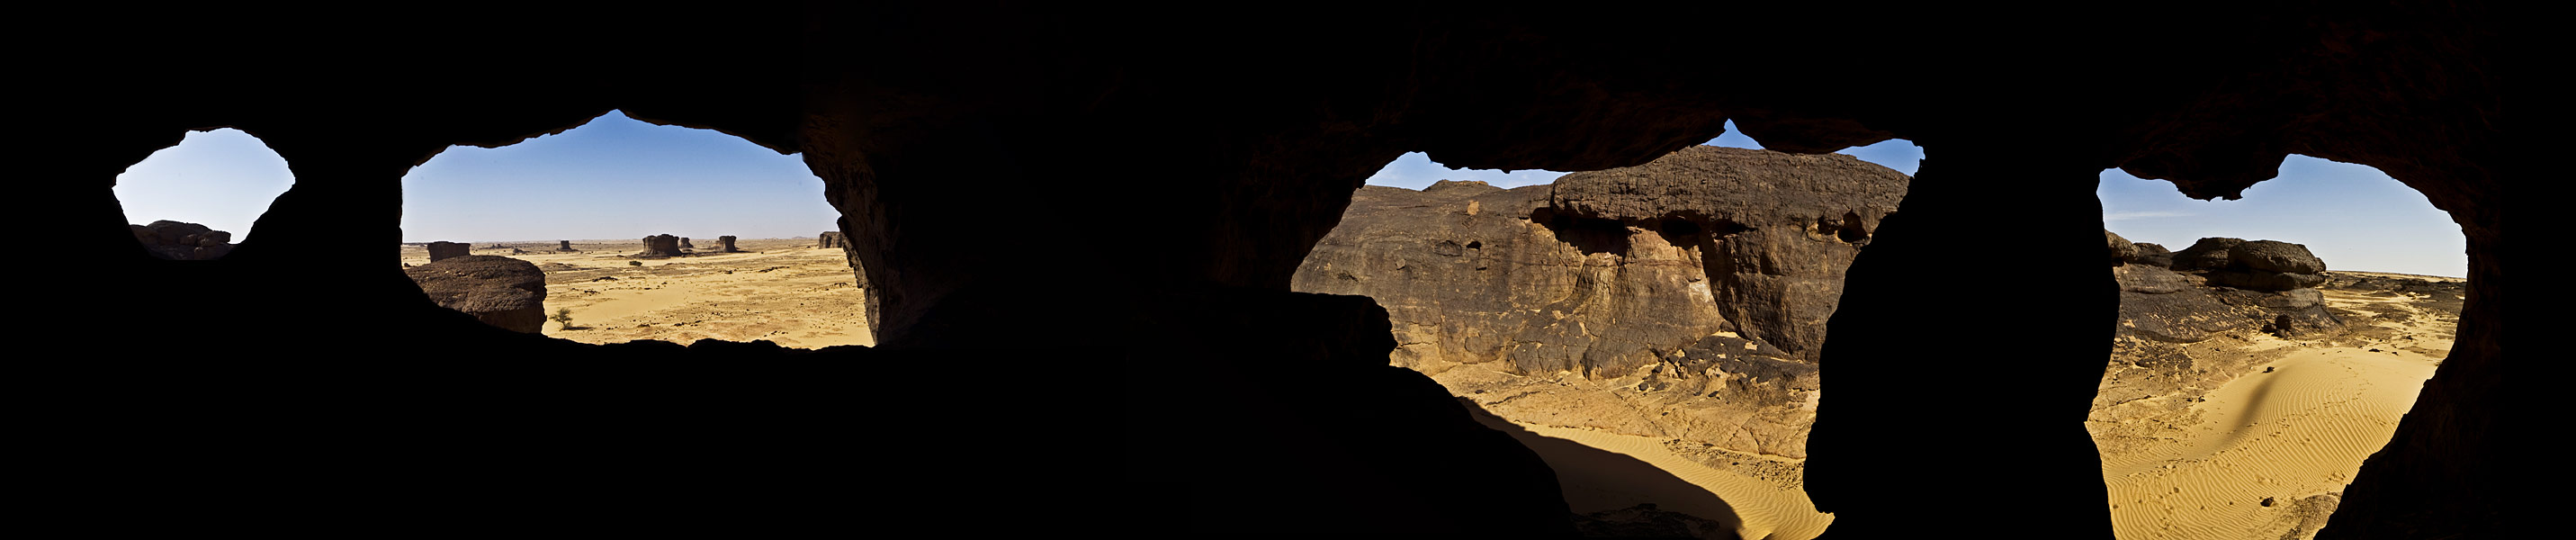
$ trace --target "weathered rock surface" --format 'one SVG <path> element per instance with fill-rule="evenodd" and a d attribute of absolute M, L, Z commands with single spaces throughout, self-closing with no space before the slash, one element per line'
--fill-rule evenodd
<path fill-rule="evenodd" d="M 443 259 L 404 269 L 405 273 L 436 303 L 442 307 L 465 313 L 493 326 L 524 333 L 540 333 L 544 321 L 543 304 L 546 294 L 544 272 L 533 263 L 505 257 L 481 255 L 467 255 Z"/>
<path fill-rule="evenodd" d="M 643 251 L 632 256 L 638 258 L 659 258 L 676 257 L 685 255 L 680 250 L 686 247 L 684 239 L 670 235 L 664 234 L 644 237 L 641 240 L 645 247 Z"/>
<path fill-rule="evenodd" d="M 1292 280 L 1296 291 L 1368 295 L 1390 310 L 1399 347 L 1393 363 L 1421 371 L 1506 418 L 1525 421 L 1546 412 L 1584 411 L 1558 419 L 1628 433 L 1710 441 L 1737 452 L 1800 457 L 1817 381 L 1813 356 L 1840 291 L 1841 273 L 1907 189 L 1905 175 L 1843 155 L 1793 155 L 1768 151 L 1700 146 L 1683 149 L 1645 165 L 1565 175 L 1553 184 L 1504 190 L 1481 183 L 1442 181 L 1420 191 L 1374 186 L 1360 188 L 1340 227 L 1322 239 Z M 1616 389 L 1616 405 L 1600 399 Z"/>
<path fill-rule="evenodd" d="M 160 220 L 147 225 L 128 225 L 137 241 L 154 257 L 169 260 L 211 260 L 218 259 L 229 253 L 233 246 L 230 242 L 231 233 L 212 229 L 203 225 L 166 220 Z"/>
<path fill-rule="evenodd" d="M 2325 282 L 2323 262 L 2298 244 L 2266 240 L 2248 241 L 2232 238 L 2204 238 L 2171 258 L 2172 270 L 2149 264 L 2124 264 L 2113 269 L 2122 291 L 2120 336 L 2169 343 L 2194 343 L 2222 333 L 2254 331 L 2287 336 L 2332 329 L 2341 323 L 2322 306 L 2322 295 L 2313 288 Z M 2123 261 L 2146 259 L 2152 251 L 2107 231 L 2108 248 L 2117 253 L 2127 248 Z M 2147 352 L 2125 352 L 2121 354 L 2155 355 Z"/>

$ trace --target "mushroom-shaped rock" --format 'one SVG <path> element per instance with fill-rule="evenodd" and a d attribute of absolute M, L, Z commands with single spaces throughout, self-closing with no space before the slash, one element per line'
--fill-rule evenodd
<path fill-rule="evenodd" d="M 677 257 L 682 255 L 681 250 L 684 246 L 684 239 L 671 235 L 664 234 L 645 237 L 641 240 L 645 247 L 643 251 L 633 255 L 640 258 L 654 258 Z"/>
<path fill-rule="evenodd" d="M 544 322 L 543 303 L 546 296 L 544 274 L 534 263 L 505 257 L 482 255 L 464 255 L 408 268 L 404 271 L 433 302 L 443 307 L 472 315 L 486 324 L 518 332 L 539 333 Z"/>
<path fill-rule="evenodd" d="M 451 258 L 469 255 L 470 245 L 463 243 L 440 241 L 436 241 L 428 244 L 427 248 L 430 261 L 435 262 Z"/>

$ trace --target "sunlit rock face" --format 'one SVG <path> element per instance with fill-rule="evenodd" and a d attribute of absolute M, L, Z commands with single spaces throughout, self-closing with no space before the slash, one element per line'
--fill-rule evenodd
<path fill-rule="evenodd" d="M 1442 181 L 1421 191 L 1375 186 L 1360 188 L 1340 227 L 1324 238 L 1294 278 L 1297 291 L 1371 296 L 1390 311 L 1398 344 L 1393 363 L 1430 374 L 1461 395 L 1526 396 L 1486 406 L 1515 421 L 1545 416 L 1624 432 L 1716 442 L 1730 451 L 1801 457 L 1817 374 L 1814 355 L 1841 290 L 1842 273 L 1906 190 L 1906 176 L 1843 155 L 1807 155 L 1703 146 L 1684 149 L 1644 165 L 1568 175 L 1551 184 L 1504 190 L 1479 183 Z M 1580 377 L 1584 389 L 1542 381 L 1559 373 Z M 1483 378 L 1483 371 L 1541 378 Z"/>

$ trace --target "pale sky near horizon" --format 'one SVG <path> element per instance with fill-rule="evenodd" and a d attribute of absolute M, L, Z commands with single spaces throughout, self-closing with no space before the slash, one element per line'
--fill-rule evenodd
<path fill-rule="evenodd" d="M 822 197 L 823 185 L 795 155 L 784 155 L 714 131 L 647 124 L 612 112 L 576 129 L 496 149 L 451 147 L 404 177 L 404 242 L 444 240 L 478 242 L 625 239 L 660 233 L 691 237 L 798 238 L 833 229 L 837 213 Z M 2199 201 L 2182 196 L 2170 183 L 2138 179 L 2113 168 L 2102 173 L 2099 188 L 2109 229 L 2133 241 L 2158 243 L 2177 250 L 2210 235 L 2304 243 L 2333 269 L 2465 276 L 2465 243 L 2457 225 L 2418 193 L 2370 167 L 2291 155 L 2276 179 L 2257 184 L 2236 201 Z M 157 152 L 120 175 L 116 191 L 131 224 L 165 219 L 198 223 L 234 233 L 237 242 L 249 238 L 252 221 L 293 182 L 285 163 L 256 138 L 234 129 L 189 133 L 180 145 Z M 1366 183 L 1419 189 L 1437 180 L 1478 180 L 1508 188 L 1552 182 L 1562 172 L 1449 169 L 1411 152 L 1388 164 Z M 1842 152 L 1911 175 L 1922 156 L 1920 148 L 1898 139 Z M 1732 127 L 1709 145 L 1760 148 Z"/>

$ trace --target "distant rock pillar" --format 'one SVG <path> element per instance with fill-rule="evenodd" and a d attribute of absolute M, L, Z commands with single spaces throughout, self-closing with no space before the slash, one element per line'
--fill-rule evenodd
<path fill-rule="evenodd" d="M 677 247 L 683 249 L 695 249 L 695 248 L 690 239 L 686 237 L 680 237 L 677 241 Z"/>
<path fill-rule="evenodd" d="M 728 253 L 733 253 L 742 252 L 735 245 L 737 236 L 720 236 L 718 239 L 720 246 L 719 252 Z"/>
<path fill-rule="evenodd" d="M 441 241 L 435 241 L 428 244 L 429 260 L 434 262 L 460 256 L 468 255 L 470 251 L 470 244 Z"/>
<path fill-rule="evenodd" d="M 824 231 L 819 237 L 817 248 L 833 248 L 842 247 L 847 244 L 847 238 L 844 232 L 837 231 Z"/>
<path fill-rule="evenodd" d="M 568 240 L 560 240 L 558 251 L 575 251 L 570 244 Z"/>
<path fill-rule="evenodd" d="M 654 258 L 673 257 L 682 256 L 680 250 L 686 240 L 670 235 L 665 234 L 645 237 L 641 240 L 645 247 L 643 251 L 636 254 L 637 257 Z"/>

